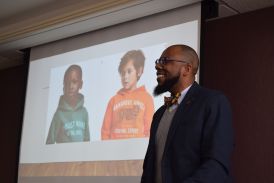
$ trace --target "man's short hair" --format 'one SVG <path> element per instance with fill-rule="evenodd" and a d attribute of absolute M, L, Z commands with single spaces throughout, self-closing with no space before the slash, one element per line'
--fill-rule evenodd
<path fill-rule="evenodd" d="M 199 58 L 195 50 L 189 46 L 185 45 L 173 45 L 169 47 L 176 47 L 181 49 L 182 53 L 186 53 L 186 55 L 185 55 L 187 59 L 187 60 L 191 62 L 193 67 L 193 73 L 196 74 L 198 70 L 199 66 Z"/>

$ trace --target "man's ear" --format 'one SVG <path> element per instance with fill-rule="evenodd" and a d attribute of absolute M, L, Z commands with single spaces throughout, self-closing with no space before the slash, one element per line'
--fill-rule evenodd
<path fill-rule="evenodd" d="M 190 64 L 185 64 L 182 68 L 184 77 L 185 76 L 189 75 L 193 72 L 192 69 L 193 71 L 193 66 Z"/>

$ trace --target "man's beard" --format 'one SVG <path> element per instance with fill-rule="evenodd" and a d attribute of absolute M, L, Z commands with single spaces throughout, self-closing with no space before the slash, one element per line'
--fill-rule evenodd
<path fill-rule="evenodd" d="M 179 81 L 180 75 L 178 75 L 176 76 L 165 81 L 163 81 L 165 82 L 161 85 L 158 84 L 154 89 L 153 95 L 156 96 L 157 96 L 168 91 L 170 91 L 173 86 Z"/>

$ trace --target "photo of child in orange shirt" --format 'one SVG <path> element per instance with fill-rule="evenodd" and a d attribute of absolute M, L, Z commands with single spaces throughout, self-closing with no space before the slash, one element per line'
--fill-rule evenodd
<path fill-rule="evenodd" d="M 149 136 L 150 127 L 154 110 L 154 105 L 152 97 L 146 90 L 145 86 L 137 87 L 137 83 L 143 73 L 145 60 L 145 56 L 141 50 L 131 50 L 126 53 L 121 59 L 118 69 L 121 78 L 121 82 L 123 87 L 110 100 L 107 107 L 104 118 L 103 123 L 101 130 L 101 140 L 114 139 L 137 138 Z"/>

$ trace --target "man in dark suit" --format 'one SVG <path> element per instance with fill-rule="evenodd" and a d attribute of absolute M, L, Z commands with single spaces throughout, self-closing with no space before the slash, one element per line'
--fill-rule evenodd
<path fill-rule="evenodd" d="M 225 96 L 219 92 L 207 89 L 200 86 L 195 82 L 195 76 L 198 70 L 199 60 L 195 51 L 187 45 L 174 45 L 167 48 L 162 54 L 160 58 L 156 60 L 157 80 L 158 84 L 154 90 L 154 94 L 158 95 L 167 91 L 171 92 L 171 97 L 166 99 L 165 105 L 159 108 L 154 115 L 151 127 L 150 138 L 148 147 L 143 166 L 143 171 L 141 183 L 226 183 L 231 182 L 230 167 L 230 158 L 233 148 L 233 135 L 231 111 L 229 103 Z"/>

